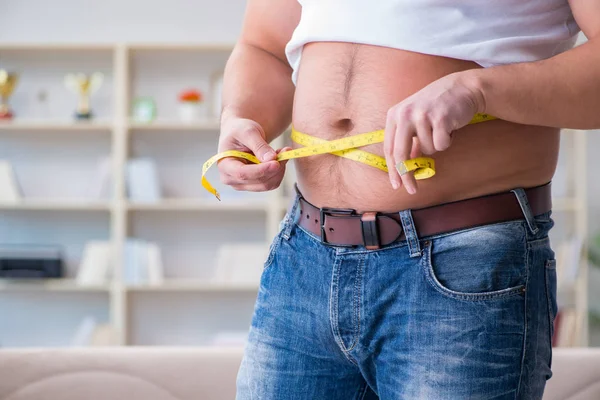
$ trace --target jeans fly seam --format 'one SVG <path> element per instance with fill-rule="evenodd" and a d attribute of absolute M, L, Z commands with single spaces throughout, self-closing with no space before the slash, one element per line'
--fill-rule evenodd
<path fill-rule="evenodd" d="M 523 351 L 521 359 L 521 364 L 519 380 L 516 393 L 515 400 L 517 400 L 521 392 L 521 387 L 525 366 L 525 362 L 527 346 L 528 324 L 528 289 L 525 292 L 525 297 L 523 305 L 524 309 L 524 324 L 523 347 Z M 530 268 L 529 261 L 529 256 L 530 252 L 527 248 L 526 255 L 527 264 L 526 273 L 526 283 L 525 281 L 526 288 L 529 283 Z"/>
<path fill-rule="evenodd" d="M 338 309 L 339 307 L 339 272 L 341 268 L 341 260 L 337 256 L 334 262 L 330 294 L 330 325 L 332 330 L 332 334 L 336 343 L 348 361 L 354 365 L 358 365 L 348 354 L 342 339 L 339 329 L 338 317 L 339 313 Z"/>
<path fill-rule="evenodd" d="M 358 262 L 353 299 L 353 307 L 354 315 L 356 320 L 354 328 L 354 337 L 351 345 L 348 347 L 346 351 L 349 352 L 355 348 L 358 343 L 360 334 L 360 304 L 361 298 L 360 293 L 362 284 L 362 280 L 364 261 L 364 257 L 361 257 Z"/>

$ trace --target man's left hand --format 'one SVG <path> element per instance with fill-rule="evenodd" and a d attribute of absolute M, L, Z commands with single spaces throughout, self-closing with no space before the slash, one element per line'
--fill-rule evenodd
<path fill-rule="evenodd" d="M 384 150 L 391 183 L 395 190 L 403 185 L 410 194 L 416 193 L 417 189 L 416 181 L 412 173 L 406 173 L 401 177 L 395 166 L 399 163 L 408 160 L 415 151 L 412 144 L 418 142 L 421 152 L 427 155 L 446 150 L 451 144 L 453 131 L 466 126 L 478 112 L 483 112 L 485 108 L 483 97 L 477 85 L 473 69 L 448 75 L 430 84 L 411 96 L 394 106 L 388 111 L 385 132 Z M 417 140 L 413 141 L 416 136 Z"/>

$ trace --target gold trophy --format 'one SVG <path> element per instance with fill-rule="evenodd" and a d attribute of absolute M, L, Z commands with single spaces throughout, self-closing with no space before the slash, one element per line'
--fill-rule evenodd
<path fill-rule="evenodd" d="M 90 107 L 90 96 L 98 90 L 102 84 L 103 76 L 101 73 L 95 73 L 88 75 L 80 73 L 81 74 L 68 74 L 65 78 L 65 83 L 66 87 L 79 96 L 79 100 L 75 115 L 75 118 L 79 120 L 88 120 L 92 118 L 93 114 Z"/>
<path fill-rule="evenodd" d="M 5 70 L 0 70 L 0 120 L 7 119 L 11 119 L 13 115 L 8 105 L 8 99 L 12 93 L 15 87 L 18 80 L 18 75 L 13 73 L 9 73 Z"/>

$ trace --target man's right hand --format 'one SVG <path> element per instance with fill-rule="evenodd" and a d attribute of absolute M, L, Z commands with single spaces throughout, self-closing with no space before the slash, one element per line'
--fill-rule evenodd
<path fill-rule="evenodd" d="M 276 161 L 276 156 L 280 152 L 292 149 L 288 147 L 276 151 L 268 144 L 264 130 L 257 122 L 248 119 L 234 118 L 223 122 L 221 128 L 221 135 L 219 143 L 219 152 L 230 150 L 236 150 L 253 154 L 260 160 L 260 164 L 248 163 L 244 160 L 232 157 L 223 159 L 217 163 L 220 174 L 220 179 L 223 184 L 231 186 L 234 190 L 259 192 L 276 189 L 281 184 L 285 171 L 286 161 L 280 162 Z"/>

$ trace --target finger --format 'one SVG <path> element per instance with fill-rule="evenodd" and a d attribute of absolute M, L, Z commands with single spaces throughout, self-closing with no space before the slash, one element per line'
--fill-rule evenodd
<path fill-rule="evenodd" d="M 293 150 L 291 147 L 286 146 L 276 151 L 276 152 L 278 156 L 281 152 L 282 153 Z M 285 166 L 289 160 L 282 160 L 284 161 L 278 161 L 284 166 Z"/>
<path fill-rule="evenodd" d="M 276 156 L 276 154 L 272 147 L 265 141 L 264 137 L 257 129 L 253 129 L 248 131 L 245 135 L 240 136 L 240 141 L 249 148 L 256 157 L 263 162 L 267 161 L 274 160 Z"/>
<path fill-rule="evenodd" d="M 279 162 L 273 161 L 257 164 L 245 164 L 237 160 L 234 163 L 229 160 L 223 160 L 220 170 L 225 179 L 224 183 L 231 185 L 238 184 L 247 184 L 265 182 L 277 174 L 282 167 Z M 225 161 L 230 161 L 226 163 Z"/>
<path fill-rule="evenodd" d="M 407 124 L 403 127 L 397 126 L 395 137 L 393 155 L 394 153 L 394 165 L 409 159 L 413 143 L 414 129 L 410 124 Z M 416 181 L 412 173 L 408 172 L 400 176 L 402 183 L 409 194 L 415 194 L 417 189 Z"/>
<path fill-rule="evenodd" d="M 414 119 L 414 124 L 419 141 L 420 147 L 422 152 L 428 155 L 435 153 L 436 149 L 435 150 L 434 142 L 431 125 L 428 119 L 424 117 Z"/>
<path fill-rule="evenodd" d="M 219 173 L 221 182 L 226 185 L 231 185 L 234 181 L 232 177 L 234 172 L 246 164 L 240 159 L 229 157 L 218 161 L 217 166 Z"/>
<path fill-rule="evenodd" d="M 245 184 L 241 184 L 231 185 L 233 189 L 240 191 L 261 192 L 273 190 L 279 187 L 282 181 L 283 177 L 283 172 L 265 182 L 258 182 Z"/>
<path fill-rule="evenodd" d="M 432 134 L 434 147 L 436 151 L 443 151 L 449 148 L 451 144 L 452 140 L 452 129 L 450 129 L 443 124 L 439 123 L 434 125 Z"/>
<path fill-rule="evenodd" d="M 419 138 L 417 137 L 413 137 L 413 141 L 412 148 L 410 156 L 411 159 L 415 158 L 420 157 L 422 156 L 422 152 Z"/>
<path fill-rule="evenodd" d="M 384 154 L 386 161 L 388 171 L 389 179 L 393 189 L 398 189 L 401 184 L 401 180 L 399 175 L 396 169 L 393 154 L 394 141 L 395 139 L 396 123 L 394 118 L 392 112 L 390 111 L 387 118 L 384 136 Z"/>

